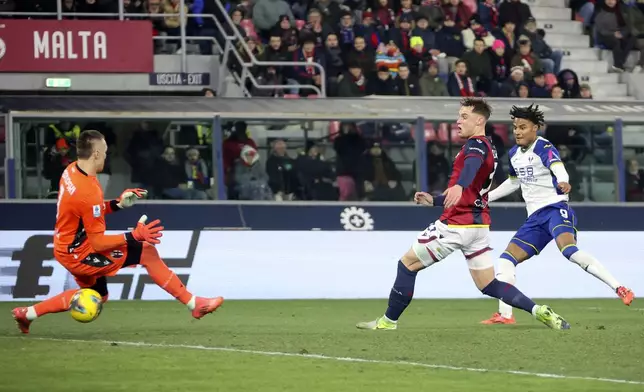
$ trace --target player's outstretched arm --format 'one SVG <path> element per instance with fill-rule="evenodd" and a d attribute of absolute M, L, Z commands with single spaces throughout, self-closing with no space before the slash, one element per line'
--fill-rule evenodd
<path fill-rule="evenodd" d="M 104 208 L 105 214 L 107 214 L 118 211 L 124 208 L 128 208 L 134 205 L 137 200 L 147 197 L 147 190 L 138 188 L 133 188 L 131 189 L 127 189 L 116 199 L 108 201 L 104 201 Z"/>
<path fill-rule="evenodd" d="M 520 188 L 520 181 L 517 177 L 509 176 L 506 180 L 495 189 L 488 193 L 488 201 L 491 202 L 501 199 L 513 193 Z"/>

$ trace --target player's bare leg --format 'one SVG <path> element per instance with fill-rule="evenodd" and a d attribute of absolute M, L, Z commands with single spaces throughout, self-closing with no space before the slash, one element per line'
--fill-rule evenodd
<path fill-rule="evenodd" d="M 530 258 L 530 255 L 517 245 L 511 242 L 508 245 L 497 261 L 497 265 L 496 280 L 514 285 L 516 284 L 516 265 L 521 263 Z M 513 308 L 499 299 L 499 310 L 488 319 L 480 323 L 488 325 L 493 324 L 515 324 L 516 322 L 513 313 Z"/>
<path fill-rule="evenodd" d="M 397 329 L 397 321 L 404 311 L 409 305 L 413 297 L 417 273 L 426 267 L 418 257 L 413 249 L 409 249 L 402 258 L 398 262 L 397 274 L 396 279 L 390 293 L 388 307 L 384 315 L 377 319 L 371 321 L 358 323 L 356 327 L 360 329 L 368 329 L 375 330 L 379 329 L 386 330 L 393 330 Z"/>
<path fill-rule="evenodd" d="M 545 305 L 538 305 L 510 283 L 502 282 L 496 279 L 492 260 L 489 252 L 485 252 L 474 257 L 468 258 L 468 264 L 471 275 L 478 289 L 484 294 L 501 300 L 509 305 L 523 310 L 531 314 L 539 321 L 553 329 L 569 329 L 570 325 L 561 317 L 554 312 L 551 308 Z"/>
<path fill-rule="evenodd" d="M 159 286 L 189 308 L 192 312 L 192 316 L 197 319 L 201 319 L 204 316 L 217 310 L 223 303 L 224 299 L 221 297 L 211 298 L 197 297 L 190 293 L 181 281 L 166 265 L 160 257 L 155 247 L 144 242 L 140 264 L 145 267 L 151 279 Z"/>
<path fill-rule="evenodd" d="M 561 252 L 566 258 L 580 266 L 583 270 L 600 280 L 610 287 L 621 299 L 625 305 L 629 306 L 632 302 L 634 298 L 634 293 L 629 289 L 621 285 L 603 265 L 594 257 L 590 254 L 579 249 L 576 245 L 576 241 L 575 237 L 572 233 L 566 232 L 559 234 L 556 238 L 556 243 Z"/>

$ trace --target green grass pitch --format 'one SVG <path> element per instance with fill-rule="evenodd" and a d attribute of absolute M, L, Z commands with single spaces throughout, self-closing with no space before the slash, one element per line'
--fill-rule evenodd
<path fill-rule="evenodd" d="M 571 331 L 553 331 L 536 322 L 527 313 L 517 312 L 517 326 L 485 326 L 478 323 L 496 310 L 497 302 L 490 300 L 414 300 L 402 319 L 398 331 L 359 331 L 354 323 L 382 315 L 387 300 L 228 301 L 215 314 L 198 321 L 192 319 L 185 307 L 173 302 L 124 301 L 107 303 L 100 318 L 89 324 L 76 323 L 68 314 L 50 315 L 34 322 L 30 336 L 21 337 L 9 314 L 15 303 L 0 303 L 0 391 L 25 392 L 89 391 L 93 392 L 134 391 L 140 392 L 175 391 L 286 391 L 309 392 L 352 391 L 513 391 L 644 391 L 644 309 L 637 301 L 627 308 L 618 300 L 543 300 L 571 322 Z"/>

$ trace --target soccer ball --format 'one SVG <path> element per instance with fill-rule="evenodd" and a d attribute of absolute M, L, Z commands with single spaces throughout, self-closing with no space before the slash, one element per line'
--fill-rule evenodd
<path fill-rule="evenodd" d="M 71 300 L 71 304 L 70 311 L 72 318 L 81 323 L 88 323 L 95 320 L 101 313 L 103 304 L 101 295 L 93 289 L 79 289 L 74 295 Z"/>

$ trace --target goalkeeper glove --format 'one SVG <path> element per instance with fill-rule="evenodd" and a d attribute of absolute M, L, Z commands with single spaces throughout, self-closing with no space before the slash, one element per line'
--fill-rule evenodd
<path fill-rule="evenodd" d="M 139 220 L 134 230 L 130 233 L 125 234 L 128 240 L 135 240 L 141 242 L 147 242 L 151 244 L 159 244 L 160 242 L 159 238 L 162 237 L 162 230 L 165 228 L 159 224 L 162 222 L 158 219 L 146 224 L 147 216 L 143 215 Z"/>
<path fill-rule="evenodd" d="M 146 197 L 148 192 L 144 189 L 134 188 L 136 189 L 126 189 L 120 196 L 117 200 L 117 205 L 120 209 L 127 208 L 133 206 L 136 200 Z"/>

